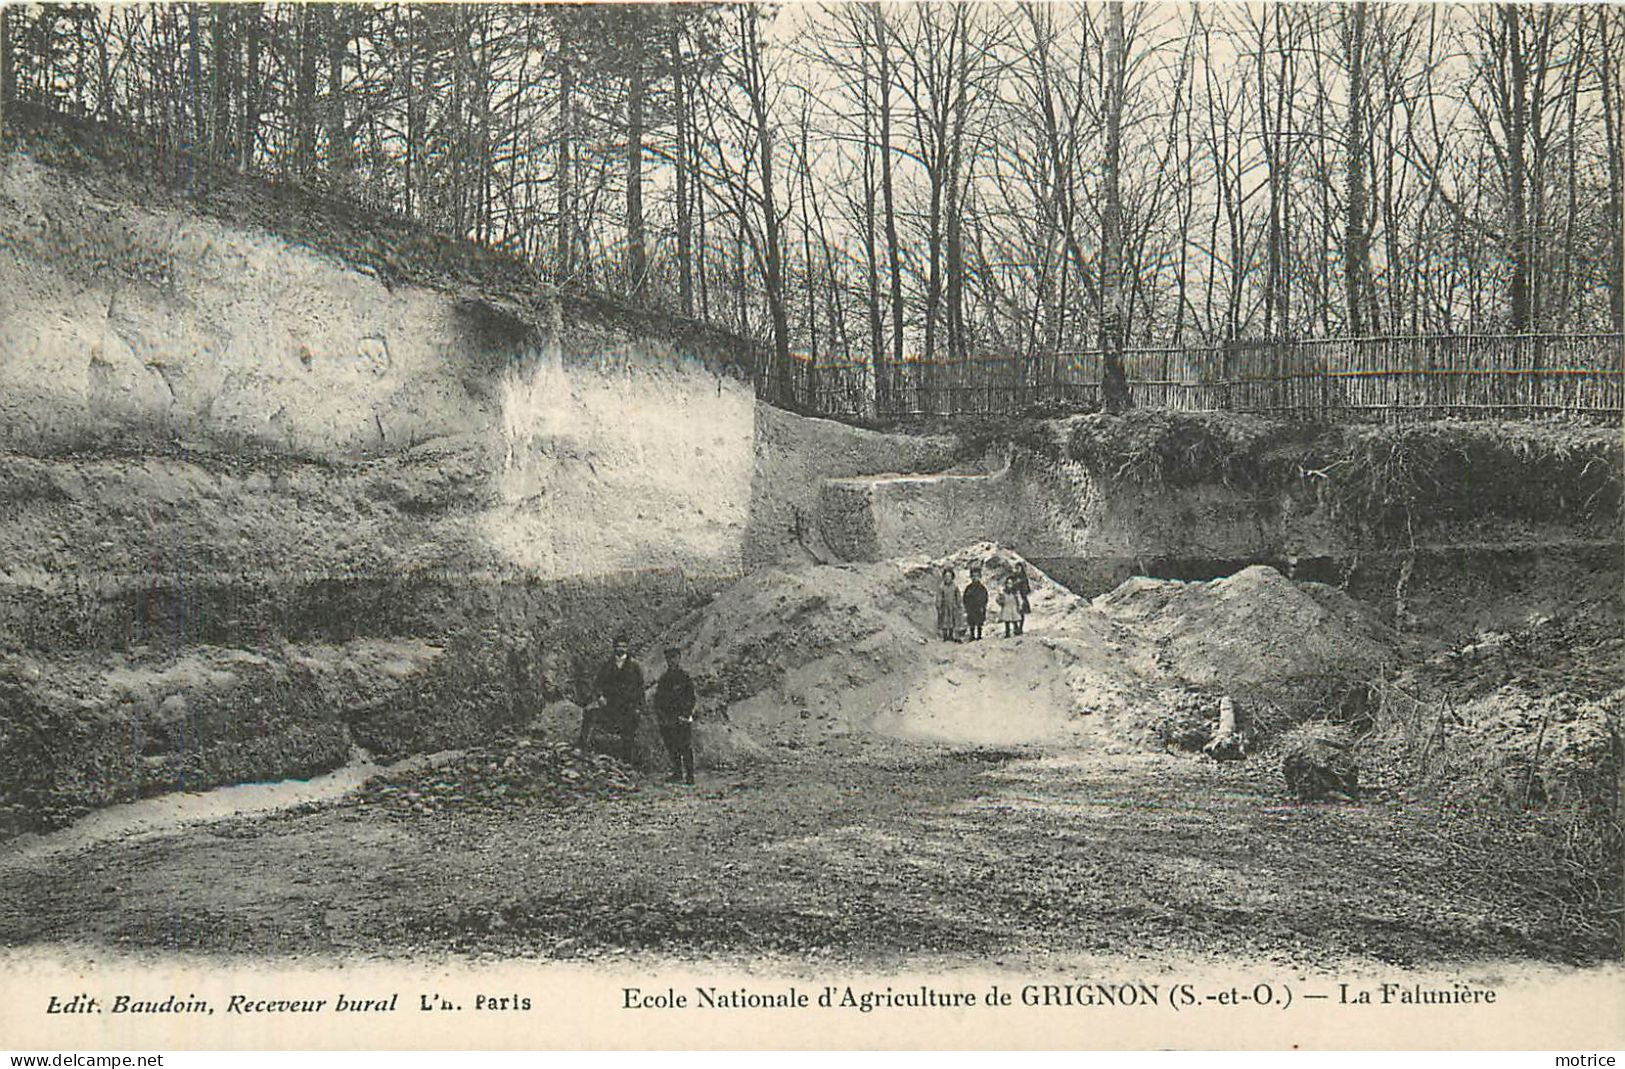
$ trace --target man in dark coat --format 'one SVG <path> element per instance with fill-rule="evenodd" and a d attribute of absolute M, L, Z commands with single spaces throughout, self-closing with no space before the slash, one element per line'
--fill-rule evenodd
<path fill-rule="evenodd" d="M 989 594 L 986 588 L 981 581 L 981 568 L 973 565 L 970 570 L 971 579 L 963 594 L 963 603 L 970 640 L 974 641 L 982 639 L 982 630 L 985 620 Z"/>
<path fill-rule="evenodd" d="M 694 784 L 692 733 L 695 692 L 692 680 L 680 666 L 681 649 L 669 646 L 664 652 L 668 668 L 657 683 L 654 696 L 654 705 L 661 734 L 672 763 L 672 772 L 667 782 Z"/>
<path fill-rule="evenodd" d="M 635 733 L 644 698 L 644 684 L 641 669 L 629 654 L 629 640 L 622 634 L 615 637 L 612 659 L 601 668 L 595 680 L 597 697 L 584 713 L 581 744 L 584 748 L 592 743 L 593 728 L 600 726 L 618 737 L 615 755 L 632 764 Z"/>

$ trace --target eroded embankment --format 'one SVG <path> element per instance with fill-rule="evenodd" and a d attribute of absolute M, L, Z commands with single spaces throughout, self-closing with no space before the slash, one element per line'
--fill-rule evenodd
<path fill-rule="evenodd" d="M 1616 430 L 1556 423 L 1446 421 L 1411 425 L 1302 425 L 1238 415 L 1139 411 L 1120 417 L 1092 415 L 1022 424 L 1003 437 L 1014 440 L 1009 468 L 971 477 L 836 480 L 827 488 L 826 539 L 852 559 L 876 559 L 916 552 L 943 552 L 955 543 L 957 517 L 968 505 L 990 537 L 1025 547 L 1030 555 L 1220 560 L 1271 554 L 1282 559 L 1339 556 L 1411 546 L 1520 543 L 1556 534 L 1561 541 L 1617 540 L 1625 475 L 1625 446 Z"/>
<path fill-rule="evenodd" d="M 739 575 L 747 559 L 807 559 L 794 515 L 810 515 L 812 476 L 780 481 L 806 442 L 831 436 L 831 428 L 746 403 L 743 434 L 698 417 L 680 420 L 658 448 L 640 448 L 649 433 L 616 435 L 609 422 L 616 413 L 671 413 L 629 387 L 637 369 L 605 383 L 597 370 L 565 402 L 596 416 L 520 443 L 513 457 L 487 449 L 479 436 L 430 443 L 402 455 L 325 462 L 219 453 L 11 455 L 1 470 L 0 687 L 4 687 L 0 828 L 50 826 L 94 806 L 156 792 L 314 773 L 342 764 L 354 743 L 382 757 L 467 745 L 527 719 L 560 696 L 577 697 L 617 630 L 642 643 Z M 817 471 L 890 467 L 898 453 L 876 434 L 839 454 L 822 451 Z M 770 448 L 756 447 L 756 426 L 773 427 Z"/>
<path fill-rule="evenodd" d="M 751 365 L 750 343 L 707 328 L 573 295 L 537 291 L 521 268 L 389 220 L 357 230 L 357 212 L 222 174 L 185 191 L 167 186 L 112 145 L 32 131 L 0 166 L 0 423 L 0 833 L 63 820 L 87 807 L 153 792 L 310 773 L 340 764 L 356 743 L 384 757 L 475 742 L 579 687 L 618 630 L 642 643 L 754 563 L 819 553 L 811 523 L 819 478 L 949 463 L 951 440 L 861 433 L 759 407 L 741 371 Z"/>
<path fill-rule="evenodd" d="M 1432 616 L 1453 641 L 1483 627 L 1505 626 L 1532 612 L 1558 612 L 1576 589 L 1602 585 L 1617 590 L 1625 546 L 1620 534 L 1625 452 L 1616 430 L 1562 424 L 1445 422 L 1410 426 L 1306 426 L 1224 414 L 1144 412 L 1118 417 L 1094 415 L 1020 424 L 997 436 L 1010 443 L 1007 465 L 983 472 L 828 480 L 819 517 L 825 542 L 847 560 L 872 560 L 919 553 L 944 553 L 976 536 L 1011 544 L 1080 593 L 1101 594 L 1134 574 L 1198 580 L 1225 576 L 1254 563 L 1268 563 L 1286 575 L 1343 586 L 1404 622 L 1407 613 Z"/>

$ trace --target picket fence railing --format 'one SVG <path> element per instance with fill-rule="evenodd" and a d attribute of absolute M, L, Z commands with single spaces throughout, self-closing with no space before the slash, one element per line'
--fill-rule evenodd
<path fill-rule="evenodd" d="M 1392 336 L 1249 342 L 1125 349 L 1122 360 L 1134 405 L 1188 411 L 1236 411 L 1307 420 L 1350 419 L 1404 420 L 1449 417 L 1509 417 L 1564 413 L 1606 418 L 1625 414 L 1625 335 L 1614 333 Z M 1014 414 L 1057 402 L 1098 404 L 1103 360 L 1099 351 L 1045 353 L 1033 358 L 985 355 L 954 363 L 913 359 L 816 363 L 802 356 L 793 361 L 792 390 L 799 406 L 820 415 L 890 421 L 952 416 Z"/>

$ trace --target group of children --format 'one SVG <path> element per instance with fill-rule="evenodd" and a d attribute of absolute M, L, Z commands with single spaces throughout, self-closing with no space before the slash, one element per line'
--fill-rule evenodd
<path fill-rule="evenodd" d="M 970 568 L 970 580 L 963 592 L 958 589 L 953 567 L 943 569 L 937 604 L 937 626 L 940 637 L 947 641 L 980 641 L 989 606 L 990 593 L 981 580 L 982 568 L 973 564 Z M 995 621 L 1004 623 L 1004 638 L 1023 634 L 1025 616 L 1030 610 L 1030 582 L 1024 566 L 1018 564 L 1006 579 L 995 605 Z"/>

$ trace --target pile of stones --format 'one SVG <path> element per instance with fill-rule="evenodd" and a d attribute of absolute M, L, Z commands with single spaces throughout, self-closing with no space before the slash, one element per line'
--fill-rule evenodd
<path fill-rule="evenodd" d="M 455 809 L 492 809 L 520 805 L 566 806 L 591 798 L 610 797 L 639 790 L 632 771 L 624 763 L 607 755 L 584 752 L 565 742 L 539 743 L 527 738 L 503 739 L 490 746 L 465 752 L 448 762 L 433 767 L 386 773 L 369 779 L 354 796 L 355 805 L 366 808 L 379 807 L 395 815 L 426 816 Z"/>

